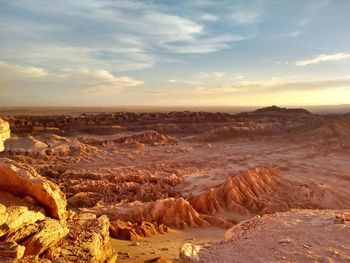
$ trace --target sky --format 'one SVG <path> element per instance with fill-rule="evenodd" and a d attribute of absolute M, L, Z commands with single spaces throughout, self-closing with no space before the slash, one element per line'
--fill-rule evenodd
<path fill-rule="evenodd" d="M 11 0 L 0 0 L 0 105 L 45 106 L 207 106 L 320 105 L 350 104 L 350 1 L 346 0 L 198 0 L 186 1 L 86 0 Z"/>

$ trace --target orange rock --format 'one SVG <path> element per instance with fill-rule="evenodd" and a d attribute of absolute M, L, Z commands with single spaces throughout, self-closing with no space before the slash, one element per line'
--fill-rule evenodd
<path fill-rule="evenodd" d="M 47 218 L 39 224 L 40 231 L 26 240 L 23 244 L 26 248 L 24 256 L 39 255 L 43 253 L 46 249 L 56 244 L 63 238 L 67 235 L 69 231 L 67 227 L 64 223 L 60 223 L 58 220 Z"/>
<path fill-rule="evenodd" d="M 205 191 L 201 194 L 187 198 L 189 202 L 197 212 L 208 214 L 215 214 L 223 210 L 244 214 L 251 212 L 258 212 L 260 208 L 259 198 L 272 189 L 280 180 L 280 176 L 277 170 L 270 167 L 259 166 L 247 170 L 241 171 L 231 177 L 219 186 Z"/>
<path fill-rule="evenodd" d="M 0 152 L 4 150 L 4 141 L 9 138 L 10 138 L 10 128 L 9 123 L 5 121 L 0 118 Z"/>
<path fill-rule="evenodd" d="M 119 220 L 112 221 L 110 224 L 110 235 L 115 238 L 129 240 L 136 240 L 140 238 L 141 237 L 149 237 L 158 233 L 162 234 L 167 233 L 168 229 L 165 225 L 161 224 L 157 225 L 152 223 L 143 221 L 140 223 L 132 223 L 123 221 L 118 219 Z"/>
<path fill-rule="evenodd" d="M 45 219 L 45 215 L 41 208 L 30 203 L 27 200 L 18 198 L 8 193 L 0 192 L 0 200 L 2 213 L 0 213 L 1 224 L 0 227 L 0 236 L 9 235 L 12 233 L 16 232 L 25 226 L 36 223 L 38 221 Z"/>
<path fill-rule="evenodd" d="M 22 196 L 29 196 L 35 199 L 36 201 L 44 206 L 49 216 L 60 220 L 66 218 L 66 205 L 67 203 L 65 195 L 61 191 L 58 186 L 40 175 L 33 169 L 26 167 L 22 167 L 16 166 L 7 161 L 0 160 L 0 190 L 6 191 L 15 195 Z"/>
<path fill-rule="evenodd" d="M 109 220 L 105 215 L 98 218 L 92 214 L 85 213 L 83 214 L 77 214 L 67 220 L 69 231 L 68 236 L 62 240 L 55 246 L 51 247 L 45 252 L 44 257 L 52 261 L 75 262 L 105 262 L 112 263 L 116 262 L 116 253 L 111 247 L 109 241 Z"/>
<path fill-rule="evenodd" d="M 0 256 L 1 258 L 0 258 L 1 262 L 6 262 L 6 260 L 3 261 L 2 259 L 3 257 L 13 259 L 17 259 L 22 258 L 25 250 L 25 247 L 21 246 L 14 242 L 0 242 Z"/>

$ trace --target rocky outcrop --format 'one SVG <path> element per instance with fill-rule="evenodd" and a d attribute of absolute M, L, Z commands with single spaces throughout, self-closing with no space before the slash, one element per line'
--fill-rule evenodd
<path fill-rule="evenodd" d="M 11 258 L 15 259 L 22 258 L 24 254 L 25 248 L 26 247 L 16 244 L 18 243 L 12 242 L 0 242 L 0 260 L 1 260 L 5 258 Z M 2 260 L 1 262 L 3 262 Z"/>
<path fill-rule="evenodd" d="M 247 123 L 237 123 L 216 128 L 202 133 L 195 137 L 196 141 L 206 142 L 223 141 L 245 136 L 245 137 L 249 136 L 266 135 L 270 134 L 275 134 L 281 131 L 282 127 L 278 124 L 264 123 L 255 123 L 249 122 Z"/>
<path fill-rule="evenodd" d="M 192 206 L 183 198 L 170 198 L 166 199 L 163 199 L 143 204 L 143 203 L 136 202 L 131 205 L 115 207 L 115 208 L 111 210 L 107 208 L 107 210 L 103 212 L 108 214 L 110 218 L 120 219 L 125 221 L 136 222 L 148 221 L 149 222 L 155 222 L 158 224 L 163 224 L 167 226 L 179 228 L 194 227 L 202 227 L 211 226 L 208 222 L 201 218 L 200 214 L 194 210 Z"/>
<path fill-rule="evenodd" d="M 5 121 L 0 118 L 0 152 L 4 150 L 4 143 L 9 137 L 10 139 L 10 128 L 9 123 Z"/>
<path fill-rule="evenodd" d="M 198 262 L 199 260 L 199 253 L 202 248 L 200 245 L 196 245 L 191 243 L 185 243 L 181 248 L 180 250 L 179 259 L 180 262 L 185 263 Z"/>
<path fill-rule="evenodd" d="M 116 262 L 116 256 L 109 243 L 109 221 L 105 215 L 97 219 L 94 215 L 86 214 L 75 215 L 70 212 L 70 217 L 67 222 L 66 198 L 57 185 L 37 173 L 33 168 L 16 163 L 3 158 L 0 163 L 0 262 L 17 263 L 42 262 L 48 263 L 53 262 L 93 262 L 97 263 L 108 262 L 112 263 Z"/>
<path fill-rule="evenodd" d="M 67 227 L 64 227 L 64 221 L 61 222 L 55 219 L 46 217 L 44 209 L 37 204 L 32 198 L 20 198 L 5 192 L 0 192 L 0 202 L 1 212 L 0 216 L 1 220 L 0 231 L 0 261 L 11 262 L 16 259 L 25 258 L 30 255 L 38 256 L 50 246 L 52 246 L 63 238 L 68 232 Z"/>
<path fill-rule="evenodd" d="M 45 216 L 45 211 L 36 200 L 30 197 L 20 198 L 6 192 L 0 192 L 0 262 L 55 262 L 59 259 L 62 262 L 115 262 L 116 256 L 109 243 L 109 220 L 105 215 L 97 219 L 95 215 L 87 214 L 71 215 L 67 220 L 63 219 L 59 220 Z"/>
<path fill-rule="evenodd" d="M 39 203 L 44 206 L 49 216 L 60 220 L 66 218 L 66 199 L 64 194 L 60 190 L 57 185 L 41 176 L 33 169 L 18 166 L 16 166 L 11 162 L 0 160 L 0 190 L 8 192 L 22 197 L 29 196 Z"/>
<path fill-rule="evenodd" d="M 0 229 L 0 237 L 7 236 L 12 234 L 16 232 L 25 226 L 34 224 L 39 221 L 45 219 L 45 213 L 43 209 L 39 206 L 32 204 L 29 200 L 19 198 L 5 192 L 0 192 L 0 206 L 1 210 L 0 218 L 1 222 Z"/>
<path fill-rule="evenodd" d="M 30 156 L 38 158 L 42 158 L 46 156 L 63 156 L 79 154 L 83 154 L 88 152 L 92 152 L 96 151 L 96 148 L 90 145 L 82 143 L 78 139 L 72 138 L 68 138 L 61 136 L 49 133 L 43 134 L 34 136 L 32 135 L 28 135 L 14 136 L 6 141 L 5 146 L 5 153 L 11 155 L 21 155 Z"/>
<path fill-rule="evenodd" d="M 175 144 L 177 143 L 176 139 L 169 135 L 161 134 L 155 131 L 151 130 L 150 131 L 140 132 L 142 133 L 135 134 L 128 136 L 126 136 L 116 140 L 116 142 L 122 143 L 125 144 L 138 143 L 150 145 L 158 145 L 171 144 Z"/>
<path fill-rule="evenodd" d="M 65 223 L 66 222 L 60 222 L 56 220 L 50 218 L 46 218 L 45 220 L 39 223 L 39 231 L 23 242 L 23 246 L 25 246 L 25 256 L 40 255 L 48 248 L 53 246 L 68 234 L 69 230 Z"/>
<path fill-rule="evenodd" d="M 106 262 L 115 262 L 117 257 L 115 253 L 112 249 L 109 243 L 109 219 L 105 216 L 97 217 L 92 214 L 76 214 L 67 220 L 69 231 L 68 237 L 64 239 L 55 246 L 50 248 L 46 251 L 44 257 L 54 262 L 60 261 L 64 258 L 63 262 Z"/>
<path fill-rule="evenodd" d="M 143 221 L 151 222 L 155 225 L 159 226 L 163 224 L 168 227 L 173 227 L 182 229 L 190 227 L 202 227 L 217 226 L 223 228 L 227 228 L 232 227 L 233 224 L 218 216 L 203 215 L 199 213 L 183 198 L 169 198 L 165 199 L 161 199 L 153 202 L 144 203 L 140 202 L 134 202 L 130 204 L 109 205 L 105 205 L 102 207 L 98 206 L 90 208 L 83 209 L 83 211 L 90 212 L 97 214 L 107 214 L 113 223 L 117 219 L 141 225 Z M 112 228 L 112 236 L 113 234 L 113 226 Z"/>
<path fill-rule="evenodd" d="M 260 166 L 239 172 L 228 179 L 222 184 L 214 188 L 209 189 L 196 196 L 189 197 L 188 201 L 197 212 L 208 214 L 215 214 L 223 210 L 225 210 L 242 214 L 246 214 L 252 212 L 256 213 L 263 208 L 263 203 L 260 202 L 260 198 L 271 190 L 280 182 L 281 178 L 278 171 L 269 167 Z"/>
<path fill-rule="evenodd" d="M 119 239 L 130 240 L 136 240 L 142 237 L 149 237 L 158 234 L 163 234 L 167 232 L 168 232 L 168 227 L 162 224 L 155 224 L 148 222 L 143 221 L 140 223 L 132 223 L 123 221 L 118 219 L 119 220 L 115 220 L 110 223 L 110 235 L 115 238 Z"/>

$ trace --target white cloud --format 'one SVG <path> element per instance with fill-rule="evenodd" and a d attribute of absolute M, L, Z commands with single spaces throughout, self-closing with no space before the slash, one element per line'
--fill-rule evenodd
<path fill-rule="evenodd" d="M 297 26 L 304 27 L 308 25 L 310 23 L 311 19 L 312 18 L 304 18 L 299 20 L 296 22 L 296 24 Z"/>
<path fill-rule="evenodd" d="M 331 0 L 310 0 L 306 3 L 306 7 L 311 10 L 314 11 L 316 11 L 330 4 L 331 2 Z"/>
<path fill-rule="evenodd" d="M 48 75 L 48 72 L 44 69 L 43 68 L 23 66 L 11 64 L 8 63 L 3 61 L 0 61 L 0 72 L 2 72 L 4 78 L 5 77 L 9 77 L 7 78 L 14 77 L 23 77 L 38 78 L 43 77 Z"/>
<path fill-rule="evenodd" d="M 192 40 L 196 35 L 202 33 L 203 29 L 202 25 L 200 25 L 185 18 L 173 15 L 170 15 L 153 11 L 149 11 L 144 17 L 140 19 L 140 25 L 142 22 L 141 28 L 134 28 L 138 32 L 142 34 L 146 34 L 150 36 L 160 36 L 159 41 L 163 42 L 167 42 L 187 40 Z"/>
<path fill-rule="evenodd" d="M 12 87 L 22 87 L 31 88 L 35 86 L 52 89 L 63 87 L 73 87 L 78 90 L 86 90 L 102 92 L 112 92 L 119 91 L 125 88 L 137 86 L 143 84 L 143 82 L 127 76 L 117 76 L 106 70 L 98 69 L 92 69 L 80 68 L 72 69 L 68 68 L 50 72 L 50 73 L 43 69 L 34 67 L 28 67 L 20 65 L 11 64 L 4 62 L 0 62 L 0 83 L 8 89 L 11 90 Z"/>
<path fill-rule="evenodd" d="M 143 84 L 143 81 L 136 80 L 132 78 L 124 76 L 116 76 L 106 70 L 100 70 L 78 69 L 64 69 L 59 76 L 59 78 L 63 79 L 67 82 L 74 83 L 83 87 L 89 88 L 90 90 L 107 91 L 118 91 L 124 88 L 137 86 Z"/>
<path fill-rule="evenodd" d="M 260 14 L 257 13 L 252 11 L 240 11 L 233 14 L 232 17 L 235 23 L 244 25 L 245 24 L 254 24 L 260 21 Z"/>
<path fill-rule="evenodd" d="M 232 75 L 233 78 L 239 80 L 244 78 L 244 76 L 240 73 L 236 73 Z"/>
<path fill-rule="evenodd" d="M 207 13 L 207 14 L 202 15 L 200 19 L 204 21 L 216 21 L 220 18 L 219 17 L 212 14 Z"/>
<path fill-rule="evenodd" d="M 341 60 L 350 59 L 350 54 L 344 53 L 336 53 L 334 54 L 322 54 L 311 59 L 297 61 L 295 64 L 297 66 L 305 66 L 313 64 L 321 63 L 322 62 L 337 61 Z"/>
<path fill-rule="evenodd" d="M 192 84 L 190 85 L 195 84 L 199 84 L 199 82 L 195 80 L 183 79 L 172 79 L 168 80 L 168 82 L 173 83 L 177 83 Z"/>
<path fill-rule="evenodd" d="M 214 30 L 208 30 L 205 24 L 198 22 L 198 16 L 202 15 L 202 21 L 216 21 L 218 17 L 209 13 L 201 13 L 194 15 L 190 12 L 197 11 L 193 4 L 187 4 L 189 10 L 180 14 L 171 9 L 165 9 L 163 5 L 147 2 L 127 0 L 123 1 L 103 1 L 87 0 L 83 2 L 63 0 L 60 6 L 51 1 L 39 0 L 35 3 L 30 1 L 23 5 L 15 1 L 7 2 L 3 12 L 7 10 L 27 11 L 29 16 L 25 18 L 9 13 L 0 28 L 2 59 L 8 61 L 19 61 L 24 64 L 34 64 L 46 68 L 57 70 L 63 67 L 78 68 L 76 67 L 102 68 L 115 72 L 119 72 L 151 68 L 157 63 L 170 61 L 173 54 L 204 54 L 230 48 L 233 42 L 246 39 L 245 36 L 229 34 Z M 44 27 L 38 17 L 41 13 L 47 17 Z"/>
<path fill-rule="evenodd" d="M 338 88 L 348 87 L 350 84 L 350 79 L 312 80 L 299 80 L 294 76 L 289 77 L 276 77 L 269 79 L 265 80 L 249 81 L 239 81 L 230 83 L 226 83 L 218 85 L 204 86 L 194 87 L 193 91 L 199 93 L 211 94 L 228 93 L 251 93 L 253 94 L 259 92 L 277 92 L 297 90 L 316 90 Z"/>
<path fill-rule="evenodd" d="M 226 72 L 202 72 L 200 73 L 199 73 L 198 77 L 201 78 L 223 78 L 226 74 Z"/>
<path fill-rule="evenodd" d="M 301 31 L 295 30 L 297 31 L 293 31 L 286 34 L 286 35 L 290 37 L 295 38 L 303 34 L 303 32 Z"/>
<path fill-rule="evenodd" d="M 167 50 L 174 53 L 185 54 L 202 54 L 209 53 L 229 48 L 232 42 L 241 41 L 246 39 L 246 37 L 236 35 L 216 36 L 212 36 L 203 36 L 195 38 L 191 41 L 174 44 L 163 44 L 162 47 Z"/>

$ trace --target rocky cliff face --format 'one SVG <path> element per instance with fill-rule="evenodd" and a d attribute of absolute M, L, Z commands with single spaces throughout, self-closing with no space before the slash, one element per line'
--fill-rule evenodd
<path fill-rule="evenodd" d="M 0 152 L 4 150 L 4 141 L 9 138 L 10 138 L 10 128 L 9 123 L 5 121 L 0 118 Z"/>
<path fill-rule="evenodd" d="M 116 262 L 116 255 L 109 243 L 109 220 L 105 215 L 98 218 L 92 214 L 75 213 L 66 210 L 66 198 L 57 185 L 41 176 L 32 168 L 4 158 L 0 160 L 0 262 L 57 262 L 58 258 L 60 262 Z M 0 119 L 0 144 L 3 148 L 3 141 L 9 137 L 9 125 Z"/>

